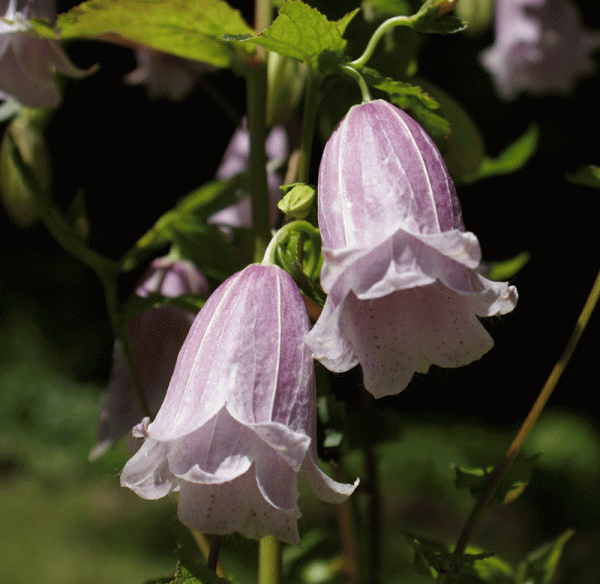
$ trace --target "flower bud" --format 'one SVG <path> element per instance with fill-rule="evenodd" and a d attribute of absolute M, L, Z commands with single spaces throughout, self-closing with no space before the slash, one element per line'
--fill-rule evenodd
<path fill-rule="evenodd" d="M 122 470 L 121 483 L 146 499 L 160 498 L 174 490 L 179 490 L 178 515 L 183 523 L 201 532 L 216 534 L 239 532 L 246 537 L 257 538 L 271 534 L 283 541 L 298 544 L 297 476 L 302 472 L 318 496 L 328 502 L 343 502 L 356 486 L 336 483 L 318 468 L 316 453 L 316 401 L 313 363 L 304 339 L 309 327 L 308 316 L 300 293 L 291 277 L 278 266 L 251 265 L 227 280 L 211 295 L 198 315 L 182 348 L 163 404 L 152 424 L 147 418 L 134 429 L 134 435 L 146 438 L 143 446 Z"/>
<path fill-rule="evenodd" d="M 365 387 L 376 397 L 396 394 L 406 387 L 415 371 L 426 372 L 432 363 L 444 367 L 459 367 L 478 359 L 492 347 L 493 341 L 476 317 L 507 313 L 517 304 L 516 288 L 484 279 L 476 270 L 481 258 L 479 243 L 474 234 L 465 231 L 460 207 L 453 184 L 437 148 L 422 128 L 403 111 L 381 100 L 352 107 L 328 141 L 320 165 L 318 184 L 318 208 L 324 259 L 320 282 L 328 295 L 321 317 L 306 339 L 315 357 L 335 373 L 345 371 L 361 362 Z"/>

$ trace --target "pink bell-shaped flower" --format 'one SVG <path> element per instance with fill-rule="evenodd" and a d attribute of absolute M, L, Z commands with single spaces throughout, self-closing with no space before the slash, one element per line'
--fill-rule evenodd
<path fill-rule="evenodd" d="M 152 413 L 157 412 L 165 396 L 178 354 L 194 319 L 194 314 L 173 305 L 167 304 L 136 314 L 130 319 L 128 331 L 133 361 L 140 388 Z M 129 433 L 131 429 L 143 416 L 134 391 L 130 372 L 121 343 L 116 340 L 114 349 L 112 369 L 106 393 L 103 397 L 96 443 L 88 456 L 91 461 L 95 460 L 114 444 Z M 136 291 L 138 296 L 147 297 L 149 293 L 157 292 L 168 297 L 175 297 L 187 294 L 209 295 L 209 285 L 205 278 L 192 263 L 184 260 L 175 261 L 168 257 L 155 259 L 144 275 Z"/>
<path fill-rule="evenodd" d="M 385 101 L 378 100 L 353 107 L 331 136 L 324 150 L 318 177 L 318 209 L 324 259 L 320 282 L 328 295 L 322 314 L 306 340 L 315 357 L 333 372 L 344 372 L 361 362 L 365 387 L 376 397 L 396 394 L 405 388 L 415 372 L 426 372 L 431 364 L 446 367 L 459 367 L 478 359 L 492 347 L 493 341 L 476 317 L 507 313 L 514 308 L 517 298 L 516 289 L 506 284 L 489 281 L 476 272 L 482 254 L 476 236 L 464 229 L 460 207 L 453 184 L 438 150 L 424 130 L 406 113 Z"/>
<path fill-rule="evenodd" d="M 596 68 L 589 54 L 600 46 L 600 33 L 586 31 L 581 25 L 577 8 L 568 0 L 496 0 L 495 44 L 481 54 L 481 63 L 492 75 L 499 95 L 508 100 L 513 99 L 523 91 L 534 94 L 569 91 L 577 77 L 590 73 Z"/>
<path fill-rule="evenodd" d="M 39 0 L 35 2 L 20 0 L 0 0 L 0 13 L 4 18 L 13 21 L 12 25 L 0 20 L 0 99 L 14 98 L 26 107 L 53 107 L 59 104 L 60 94 L 53 77 L 54 70 L 70 77 L 79 78 L 89 74 L 92 70 L 81 70 L 73 65 L 59 43 L 53 40 L 38 38 L 26 33 L 32 28 L 27 19 L 32 18 L 44 18 L 53 21 L 55 16 L 55 0 Z"/>
<path fill-rule="evenodd" d="M 146 499 L 160 498 L 172 491 L 179 491 L 178 515 L 183 523 L 201 532 L 220 534 L 239 532 L 246 537 L 257 538 L 271 534 L 286 542 L 298 543 L 297 477 L 302 472 L 318 496 L 327 502 L 338 503 L 346 499 L 356 486 L 336 483 L 318 468 L 316 450 L 316 401 L 313 363 L 304 339 L 309 327 L 309 320 L 301 294 L 290 276 L 277 266 L 253 264 L 231 277 L 212 294 L 198 315 L 183 346 L 163 405 L 152 424 L 147 417 L 134 430 L 134 435 L 146 438 L 143 446 L 125 466 L 121 476 L 121 483 Z"/>

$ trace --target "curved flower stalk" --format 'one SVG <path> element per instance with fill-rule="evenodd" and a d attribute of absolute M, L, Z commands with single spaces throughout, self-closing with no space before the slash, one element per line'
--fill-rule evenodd
<path fill-rule="evenodd" d="M 54 107 L 60 103 L 60 94 L 53 77 L 54 71 L 73 78 L 80 78 L 89 74 L 92 70 L 82 70 L 73 65 L 59 43 L 48 39 L 43 39 L 27 34 L 31 27 L 28 18 L 44 18 L 53 21 L 55 17 L 54 0 L 44 0 L 33 2 L 26 0 L 0 0 L 0 13 L 4 18 L 13 21 L 13 25 L 0 20 L 0 99 L 14 98 L 26 107 Z"/>
<path fill-rule="evenodd" d="M 492 75 L 499 95 L 508 101 L 524 91 L 534 94 L 569 91 L 577 77 L 593 72 L 596 66 L 590 57 L 591 52 L 600 46 L 600 33 L 587 32 L 581 25 L 577 8 L 568 0 L 496 0 L 495 29 L 495 44 L 480 55 L 481 63 Z"/>
<path fill-rule="evenodd" d="M 179 490 L 178 515 L 183 523 L 198 531 L 215 534 L 238 532 L 251 539 L 273 534 L 282 541 L 298 544 L 297 476 L 302 472 L 318 496 L 327 502 L 340 503 L 352 493 L 356 485 L 337 484 L 318 468 L 316 450 L 316 404 L 313 363 L 304 339 L 310 325 L 302 297 L 291 277 L 278 266 L 253 264 L 231 277 L 212 294 L 198 315 L 183 346 L 164 402 L 153 423 L 147 418 L 134 429 L 134 435 L 146 438 L 143 446 L 122 470 L 121 483 L 146 499 L 156 499 Z"/>
<path fill-rule="evenodd" d="M 461 211 L 454 187 L 439 152 L 425 131 L 403 111 L 382 100 L 375 100 L 352 108 L 327 142 L 320 165 L 318 184 L 318 209 L 324 259 L 320 282 L 328 295 L 322 314 L 306 340 L 314 356 L 333 372 L 344 372 L 361 362 L 365 387 L 376 397 L 396 394 L 405 388 L 415 372 L 426 372 L 432 363 L 442 367 L 459 367 L 478 359 L 492 347 L 493 341 L 476 317 L 503 314 L 512 310 L 518 300 L 515 287 L 487 280 L 476 271 L 482 257 L 477 237 L 464 229 Z"/>
<path fill-rule="evenodd" d="M 194 319 L 195 315 L 178 307 L 166 304 L 135 315 L 130 320 L 128 331 L 133 362 L 140 387 L 152 414 L 156 414 L 165 396 L 178 354 Z M 131 429 L 144 416 L 136 399 L 130 372 L 121 343 L 116 340 L 113 355 L 113 364 L 106 394 L 103 398 L 96 443 L 89 455 L 89 460 L 93 461 L 103 454 L 114 444 L 129 433 Z M 154 260 L 136 289 L 137 296 L 147 297 L 149 293 L 157 292 L 169 298 L 187 294 L 209 295 L 208 282 L 192 263 L 184 260 L 175 261 L 165 257 Z"/>
<path fill-rule="evenodd" d="M 228 179 L 245 170 L 248 164 L 250 152 L 250 136 L 244 119 L 243 125 L 236 129 L 229 143 L 217 172 L 217 179 Z M 226 227 L 252 227 L 252 207 L 249 195 L 242 198 L 239 202 L 216 213 L 210 217 L 209 222 Z M 279 125 L 273 128 L 269 134 L 265 143 L 267 158 L 271 163 L 275 163 L 286 158 L 289 154 L 289 149 L 287 133 L 283 126 Z M 277 202 L 283 197 L 283 193 L 278 187 L 283 184 L 283 178 L 280 173 L 269 171 L 267 176 L 269 192 L 271 225 L 275 225 L 278 212 Z"/>

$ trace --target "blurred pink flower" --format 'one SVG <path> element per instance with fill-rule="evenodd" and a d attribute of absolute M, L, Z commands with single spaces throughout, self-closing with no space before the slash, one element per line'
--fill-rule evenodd
<path fill-rule="evenodd" d="M 194 314 L 175 306 L 166 304 L 137 314 L 131 318 L 128 331 L 134 365 L 142 391 L 153 414 L 157 412 L 164 398 L 179 352 L 194 319 Z M 89 456 L 89 460 L 95 460 L 114 444 L 129 433 L 134 425 L 140 421 L 143 415 L 135 395 L 129 368 L 120 342 L 116 341 L 113 356 L 113 364 L 106 394 L 103 398 L 97 441 Z M 149 293 L 156 292 L 168 297 L 175 297 L 186 294 L 208 295 L 209 287 L 205 278 L 192 263 L 183 260 L 175 261 L 166 257 L 154 260 L 136 290 L 137 296 L 146 297 Z"/>
<path fill-rule="evenodd" d="M 183 523 L 201 532 L 216 534 L 239 532 L 246 537 L 257 538 L 271 534 L 283 541 L 298 544 L 298 476 L 303 473 L 320 499 L 334 503 L 343 502 L 356 486 L 336 483 L 318 468 L 316 450 L 316 401 L 313 363 L 304 339 L 310 325 L 301 294 L 290 276 L 279 267 L 253 264 L 229 278 L 210 297 L 198 315 L 182 348 L 165 400 L 153 423 L 147 418 L 134 429 L 134 435 L 146 438 L 143 446 L 125 466 L 121 476 L 121 484 L 132 489 L 142 498 L 156 499 L 178 489 L 178 515 Z"/>
<path fill-rule="evenodd" d="M 405 388 L 415 372 L 426 372 L 431 363 L 445 368 L 463 366 L 479 358 L 492 347 L 493 341 L 476 317 L 507 313 L 514 308 L 517 298 L 516 289 L 506 284 L 489 281 L 476 272 L 482 254 L 476 236 L 464 229 L 460 207 L 453 184 L 437 148 L 422 128 L 404 112 L 381 99 L 353 107 L 331 136 L 323 152 L 318 179 L 318 208 L 324 260 L 321 276 L 322 287 L 328 294 L 322 314 L 306 340 L 315 357 L 333 372 L 344 372 L 361 362 L 365 387 L 376 397 L 396 394 Z"/>
<path fill-rule="evenodd" d="M 577 77 L 594 72 L 595 66 L 589 54 L 600 46 L 600 33 L 586 31 L 581 25 L 577 8 L 568 0 L 496 0 L 495 43 L 481 54 L 480 58 L 483 65 L 492 75 L 499 95 L 508 101 L 524 91 L 533 94 L 569 91 Z"/>
<path fill-rule="evenodd" d="M 250 136 L 244 119 L 243 124 L 236 129 L 228 145 L 216 174 L 219 179 L 228 179 L 245 170 L 248 163 L 250 151 Z M 246 195 L 239 202 L 216 213 L 207 222 L 225 227 L 252 227 L 252 216 L 250 195 Z M 284 126 L 275 126 L 268 135 L 265 146 L 268 162 L 276 162 L 286 158 L 289 153 L 288 138 Z M 270 198 L 271 225 L 275 225 L 279 210 L 276 203 L 283 197 L 283 193 L 278 187 L 283 184 L 283 177 L 278 172 L 273 172 L 268 170 L 267 176 Z"/>
<path fill-rule="evenodd" d="M 45 0 L 34 2 L 27 0 L 0 0 L 0 15 L 14 23 L 10 24 L 0 20 L 0 99 L 14 98 L 26 107 L 55 107 L 60 101 L 60 94 L 53 77 L 55 71 L 70 77 L 80 78 L 89 74 L 93 69 L 81 70 L 73 65 L 59 43 L 53 40 L 39 38 L 27 34 L 31 27 L 28 18 L 43 18 L 53 21 L 55 17 L 54 0 Z"/>
<path fill-rule="evenodd" d="M 135 50 L 135 56 L 138 66 L 124 78 L 125 82 L 131 85 L 144 84 L 148 94 L 151 99 L 166 97 L 174 101 L 178 101 L 184 98 L 190 93 L 200 76 L 205 73 L 216 70 L 216 68 L 208 64 L 179 57 L 144 47 Z"/>

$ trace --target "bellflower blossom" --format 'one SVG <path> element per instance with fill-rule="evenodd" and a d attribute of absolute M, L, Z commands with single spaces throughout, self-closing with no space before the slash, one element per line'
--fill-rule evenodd
<path fill-rule="evenodd" d="M 166 304 L 137 314 L 130 319 L 128 331 L 134 365 L 140 388 L 153 415 L 157 412 L 165 396 L 178 354 L 194 319 L 195 315 L 176 306 Z M 135 396 L 131 374 L 120 342 L 116 340 L 113 355 L 113 365 L 106 393 L 103 397 L 96 443 L 89 455 L 89 460 L 95 460 L 114 444 L 130 432 L 132 427 L 144 416 Z M 208 282 L 192 263 L 184 260 L 176 261 L 168 257 L 155 259 L 144 275 L 136 291 L 137 296 L 147 297 L 149 293 L 157 292 L 168 297 L 175 297 L 186 294 L 196 294 L 208 296 L 209 290 Z"/>
<path fill-rule="evenodd" d="M 0 20 L 0 98 L 5 100 L 12 97 L 26 107 L 53 107 L 59 104 L 60 94 L 53 77 L 54 70 L 69 77 L 80 78 L 88 74 L 92 70 L 81 70 L 73 65 L 59 43 L 53 40 L 38 38 L 27 33 L 32 29 L 27 19 L 32 18 L 43 18 L 53 21 L 55 17 L 55 9 L 54 0 L 0 0 L 0 15 L 14 23 L 10 24 Z"/>
<path fill-rule="evenodd" d="M 513 99 L 522 91 L 537 94 L 552 92 L 567 92 L 579 76 L 593 72 L 595 66 L 590 57 L 591 52 L 600 46 L 600 33 L 587 32 L 581 25 L 577 8 L 568 0 L 497 0 L 495 19 L 495 44 L 480 55 L 482 65 L 492 74 L 499 95 L 508 100 Z"/>
<path fill-rule="evenodd" d="M 156 499 L 178 490 L 178 516 L 183 523 L 201 532 L 216 534 L 239 532 L 246 537 L 257 538 L 271 534 L 283 541 L 298 544 L 297 520 L 299 516 L 297 482 L 299 474 L 304 474 L 312 488 L 321 499 L 335 504 L 344 501 L 356 486 L 336 483 L 318 468 L 316 450 L 316 400 L 313 362 L 303 339 L 309 328 L 309 320 L 301 294 L 290 276 L 279 267 L 253 264 L 229 278 L 209 298 L 198 315 L 183 346 L 163 405 L 152 424 L 147 417 L 134 430 L 134 435 L 145 438 L 144 444 L 123 469 L 120 483 L 144 498 Z"/>
<path fill-rule="evenodd" d="M 381 99 L 353 107 L 331 136 L 324 150 L 318 177 L 318 210 L 324 257 L 320 283 L 328 295 L 322 314 L 306 340 L 315 357 L 333 372 L 344 372 L 361 362 L 365 387 L 376 397 L 396 394 L 405 388 L 415 372 L 426 372 L 432 363 L 445 368 L 463 366 L 479 358 L 492 347 L 493 341 L 476 317 L 503 314 L 513 309 L 517 299 L 515 287 L 489 281 L 476 272 L 482 254 L 476 236 L 464 229 L 461 211 L 454 187 L 439 152 L 425 131 L 403 111 Z"/>
<path fill-rule="evenodd" d="M 216 174 L 219 179 L 228 179 L 245 170 L 248 164 L 250 149 L 250 135 L 244 119 L 243 125 L 236 129 L 228 145 Z M 220 211 L 211 216 L 208 222 L 226 227 L 252 227 L 252 212 L 250 195 L 244 197 L 235 204 Z M 267 137 L 265 144 L 266 155 L 270 163 L 286 158 L 289 153 L 289 148 L 286 130 L 283 126 L 279 125 L 273 128 Z M 277 202 L 283 197 L 283 193 L 278 187 L 283 184 L 283 177 L 278 173 L 268 170 L 267 178 L 270 201 L 270 209 L 271 225 L 275 225 L 278 212 Z"/>
<path fill-rule="evenodd" d="M 166 97 L 174 101 L 182 100 L 191 92 L 199 77 L 208 72 L 216 70 L 216 68 L 206 63 L 183 58 L 145 47 L 135 49 L 135 56 L 138 67 L 125 76 L 124 81 L 131 85 L 144 84 L 148 94 L 151 99 Z"/>

